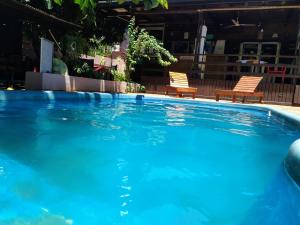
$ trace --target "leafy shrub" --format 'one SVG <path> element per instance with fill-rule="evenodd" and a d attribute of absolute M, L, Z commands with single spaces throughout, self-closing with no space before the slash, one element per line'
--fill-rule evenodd
<path fill-rule="evenodd" d="M 125 82 L 129 81 L 129 80 L 125 74 L 125 73 L 117 71 L 116 69 L 113 69 L 110 71 L 112 75 L 114 81 L 125 81 Z"/>
<path fill-rule="evenodd" d="M 128 28 L 128 47 L 126 53 L 126 72 L 129 78 L 131 73 L 135 71 L 135 66 L 138 64 L 143 62 L 143 60 L 154 60 L 158 62 L 158 64 L 164 67 L 169 66 L 173 63 L 177 62 L 177 60 L 169 51 L 164 48 L 162 43 L 155 38 L 155 37 L 150 35 L 146 30 L 142 29 L 140 30 L 136 25 L 134 16 L 130 21 Z"/>
<path fill-rule="evenodd" d="M 94 72 L 94 78 L 97 79 L 105 79 L 106 77 L 106 73 L 104 72 Z"/>
<path fill-rule="evenodd" d="M 93 77 L 94 73 L 93 70 L 90 65 L 86 62 L 78 61 L 78 65 L 77 63 L 74 67 L 74 72 L 77 74 L 75 75 L 86 77 Z"/>
<path fill-rule="evenodd" d="M 139 92 L 145 93 L 146 91 L 146 87 L 142 85 L 140 85 L 139 90 Z"/>
<path fill-rule="evenodd" d="M 107 55 L 112 53 L 112 46 L 109 45 L 104 42 L 104 37 L 98 38 L 96 38 L 95 36 L 89 39 L 89 46 L 88 55 L 94 56 L 97 55 L 102 56 Z"/>

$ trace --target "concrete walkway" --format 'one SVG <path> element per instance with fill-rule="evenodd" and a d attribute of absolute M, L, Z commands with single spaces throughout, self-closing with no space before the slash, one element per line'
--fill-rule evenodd
<path fill-rule="evenodd" d="M 263 106 L 270 106 L 274 108 L 275 109 L 279 109 L 296 115 L 300 116 L 300 107 L 296 106 L 277 105 L 273 104 L 254 104 L 246 103 L 246 105 L 252 105 L 265 107 Z M 143 95 L 148 96 L 161 98 L 168 99 L 176 99 L 175 97 L 169 96 L 164 95 L 154 94 L 143 93 Z M 188 98 L 183 98 L 185 99 L 197 101 L 206 102 L 216 102 L 216 101 L 212 99 L 198 98 L 194 99 L 190 98 L 186 97 Z M 225 104 L 227 103 L 231 103 L 230 101 L 220 100 L 220 102 Z M 241 103 L 235 103 L 238 104 L 243 104 Z"/>

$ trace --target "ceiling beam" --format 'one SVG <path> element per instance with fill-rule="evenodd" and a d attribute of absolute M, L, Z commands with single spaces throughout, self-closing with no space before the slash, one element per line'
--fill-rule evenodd
<path fill-rule="evenodd" d="M 134 13 L 137 15 L 150 15 L 169 14 L 192 14 L 210 12 L 221 12 L 240 11 L 249 11 L 268 10 L 273 10 L 292 9 L 300 9 L 300 5 L 282 5 L 278 6 L 254 6 L 240 7 L 212 8 L 200 9 L 180 10 L 155 10 L 147 12 L 148 11 L 136 12 Z"/>

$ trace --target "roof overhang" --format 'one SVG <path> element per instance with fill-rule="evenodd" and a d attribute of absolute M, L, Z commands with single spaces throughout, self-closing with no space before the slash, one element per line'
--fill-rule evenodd
<path fill-rule="evenodd" d="M 101 8 L 107 6 L 109 10 L 112 10 L 112 13 L 120 16 L 124 15 L 128 15 L 132 13 L 136 15 L 152 15 L 179 14 L 196 14 L 202 12 L 240 11 L 263 10 L 269 10 L 300 9 L 300 4 L 299 0 L 246 0 L 248 1 L 242 0 L 182 0 L 168 0 L 169 4 L 169 9 L 167 10 L 160 7 L 150 10 L 145 10 L 139 5 L 134 5 L 131 1 L 127 0 L 121 6 L 114 0 L 108 2 L 104 0 L 102 1 L 98 0 L 98 4 Z M 113 10 L 117 8 L 122 8 L 122 10 Z M 127 13 L 124 9 L 130 9 Z"/>
<path fill-rule="evenodd" d="M 202 8 L 196 9 L 198 8 L 193 9 L 171 10 L 159 10 L 147 11 L 137 12 L 134 14 L 141 15 L 151 15 L 172 14 L 193 14 L 209 12 L 220 12 L 241 11 L 249 11 L 270 10 L 274 10 L 295 9 L 299 9 L 300 11 L 300 4 L 296 5 L 292 5 L 264 6 L 251 6 L 231 7 L 227 7 L 207 8 Z"/>

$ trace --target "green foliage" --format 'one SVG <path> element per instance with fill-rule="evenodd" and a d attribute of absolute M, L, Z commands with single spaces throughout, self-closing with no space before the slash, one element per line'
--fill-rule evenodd
<path fill-rule="evenodd" d="M 134 89 L 132 85 L 130 84 L 132 83 L 127 83 L 126 90 L 127 93 L 131 93 L 134 92 Z"/>
<path fill-rule="evenodd" d="M 107 79 L 109 73 L 104 71 L 97 71 L 99 72 L 94 71 L 92 67 L 86 62 L 82 60 L 76 59 L 74 60 L 70 60 L 68 64 L 68 65 L 70 69 L 70 75 L 75 76 L 85 77 L 89 78 L 100 79 Z"/>
<path fill-rule="evenodd" d="M 106 73 L 104 72 L 94 72 L 94 78 L 97 79 L 105 79 L 106 77 Z"/>
<path fill-rule="evenodd" d="M 47 12 L 58 17 L 63 18 L 68 21 L 72 21 L 73 23 L 82 25 L 83 29 L 79 31 L 82 35 L 88 39 L 94 36 L 94 35 L 98 38 L 105 37 L 105 42 L 111 44 L 118 43 L 123 40 L 123 33 L 128 24 L 124 21 L 121 20 L 116 17 L 110 17 L 105 13 L 103 12 L 101 7 L 97 6 L 98 0 L 16 0 L 18 1 L 32 6 Z M 167 0 L 130 0 L 135 4 L 144 4 L 144 9 L 149 9 L 159 5 L 164 8 L 167 8 Z M 63 33 L 58 26 L 52 26 L 51 29 L 57 39 L 64 34 Z M 46 24 L 45 30 L 48 34 L 48 28 Z M 44 27 L 45 23 L 41 23 L 41 28 Z M 103 0 L 109 3 L 113 0 Z M 125 0 L 120 0 L 119 3 L 123 3 Z M 127 4 L 129 2 L 126 0 Z"/>
<path fill-rule="evenodd" d="M 96 18 L 95 10 L 97 5 L 98 0 L 73 0 L 73 2 L 79 6 L 84 15 L 84 17 L 83 19 L 87 20 L 89 22 L 94 22 L 95 24 Z M 157 7 L 160 6 L 166 9 L 168 8 L 168 1 L 166 0 L 133 0 L 131 1 L 135 4 L 138 4 L 143 3 L 146 10 L 152 9 Z M 56 4 L 61 5 L 63 5 L 62 4 L 64 0 L 53 0 Z M 127 1 L 125 0 L 118 0 L 116 1 L 120 4 L 122 4 Z M 112 0 L 107 0 L 105 1 L 109 2 Z M 50 0 L 43 0 L 46 1 L 52 1 Z"/>
<path fill-rule="evenodd" d="M 94 73 L 93 70 L 87 62 L 79 61 L 78 61 L 76 65 L 74 67 L 74 72 L 75 72 L 77 76 L 89 77 L 93 77 Z"/>
<path fill-rule="evenodd" d="M 75 3 L 79 5 L 81 10 L 85 10 L 91 8 L 95 8 L 97 3 L 97 0 L 74 0 L 74 4 Z"/>
<path fill-rule="evenodd" d="M 129 77 L 131 73 L 135 70 L 135 65 L 142 62 L 144 60 L 157 60 L 158 64 L 165 67 L 171 65 L 171 63 L 177 62 L 177 60 L 169 51 L 164 48 L 162 43 L 156 40 L 156 38 L 148 34 L 144 29 L 140 30 L 138 28 L 135 24 L 135 18 L 133 17 L 130 22 L 128 26 L 128 48 L 126 54 L 126 72 Z"/>
<path fill-rule="evenodd" d="M 129 81 L 125 73 L 117 71 L 118 70 L 113 69 L 110 71 L 112 75 L 114 81 L 125 81 L 125 82 Z"/>
<path fill-rule="evenodd" d="M 61 59 L 57 58 L 53 58 L 52 72 L 55 73 L 63 75 L 68 75 L 68 68 L 67 66 Z"/>
<path fill-rule="evenodd" d="M 65 10 L 60 11 L 65 13 L 62 14 L 67 14 L 71 15 L 75 12 L 76 15 L 78 12 L 75 10 L 69 8 L 73 8 L 70 4 L 77 5 L 81 12 L 81 22 L 87 24 L 92 24 L 96 25 L 96 21 L 99 14 L 97 11 L 97 4 L 98 0 L 17 0 L 17 1 L 28 4 L 43 10 L 51 10 L 56 7 L 54 5 L 63 7 Z M 144 4 L 144 9 L 147 10 L 155 8 L 160 6 L 166 9 L 168 8 L 168 0 L 130 0 L 135 4 Z M 117 0 L 120 5 L 128 0 Z M 112 0 L 104 0 L 108 3 L 112 3 Z M 56 13 L 61 10 L 54 10 Z M 72 11 L 72 13 L 69 12 Z"/>
<path fill-rule="evenodd" d="M 84 18 L 82 18 L 86 20 L 90 23 L 93 22 L 95 23 L 96 22 L 96 18 L 95 9 L 97 5 L 97 1 L 99 0 L 73 0 L 75 4 L 78 4 L 80 8 L 84 15 Z M 134 4 L 138 4 L 143 3 L 144 5 L 145 10 L 149 10 L 157 7 L 160 6 L 166 9 L 168 8 L 168 1 L 166 0 L 131 0 Z M 60 5 L 62 4 L 63 0 L 54 0 L 55 2 L 56 3 Z M 122 4 L 127 1 L 125 0 L 118 0 L 116 1 L 120 4 Z M 109 2 L 112 0 L 107 0 L 105 1 Z M 46 0 L 48 1 L 50 0 Z"/>
<path fill-rule="evenodd" d="M 104 56 L 108 54 L 111 54 L 112 50 L 112 47 L 104 42 L 104 37 L 98 38 L 97 39 L 95 35 L 93 37 L 89 39 L 89 48 L 88 55 L 93 56 L 97 55 L 102 56 Z"/>
<path fill-rule="evenodd" d="M 162 7 L 167 9 L 168 7 L 168 1 L 166 0 L 133 0 L 131 1 L 135 4 L 140 4 L 142 2 L 144 4 L 144 8 L 147 10 L 160 6 L 162 6 Z M 116 1 L 120 4 L 123 4 L 126 0 L 118 0 Z"/>
<path fill-rule="evenodd" d="M 61 46 L 63 50 L 65 56 L 70 59 L 75 59 L 80 57 L 80 56 L 88 51 L 89 47 L 87 40 L 84 37 L 77 33 L 72 33 L 74 34 L 70 34 L 64 35 L 61 41 Z"/>
<path fill-rule="evenodd" d="M 146 92 L 146 87 L 142 85 L 140 85 L 139 88 L 139 92 L 144 93 Z"/>
<path fill-rule="evenodd" d="M 164 8 L 168 8 L 168 1 L 166 0 L 133 0 L 131 1 L 135 4 L 139 4 L 142 2 L 144 3 L 145 9 L 151 9 L 159 6 L 159 5 L 163 7 Z M 74 2 L 75 3 L 79 5 L 81 10 L 93 9 L 95 8 L 97 4 L 97 0 L 73 0 Z M 53 0 L 55 3 L 61 5 L 63 1 L 64 0 Z M 123 4 L 126 0 L 118 0 L 116 1 L 120 4 Z M 107 2 L 109 2 L 108 0 Z"/>
<path fill-rule="evenodd" d="M 53 0 L 55 3 L 61 5 L 63 0 Z M 48 1 L 52 1 L 50 0 L 45 0 Z"/>

